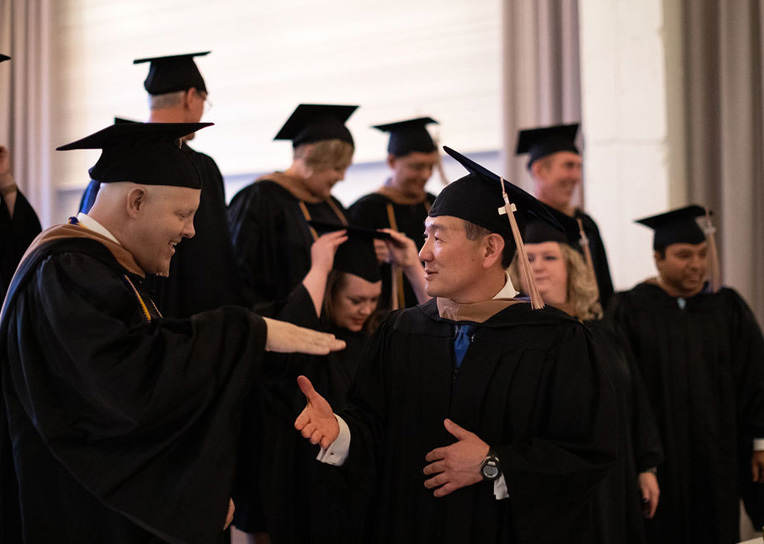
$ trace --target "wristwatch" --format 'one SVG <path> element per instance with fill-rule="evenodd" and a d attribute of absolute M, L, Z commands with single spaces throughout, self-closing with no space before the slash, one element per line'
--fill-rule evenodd
<path fill-rule="evenodd" d="M 495 451 L 491 447 L 486 457 L 482 462 L 480 469 L 481 474 L 484 480 L 490 481 L 494 481 L 502 475 L 500 463 Z"/>

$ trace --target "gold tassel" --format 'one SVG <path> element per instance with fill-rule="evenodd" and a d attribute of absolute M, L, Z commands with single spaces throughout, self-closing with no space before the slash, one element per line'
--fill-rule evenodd
<path fill-rule="evenodd" d="M 444 170 L 441 152 L 440 151 L 441 148 L 439 142 L 438 135 L 432 137 L 436 148 L 437 154 L 437 160 L 435 166 L 442 184 L 445 186 L 449 184 L 449 182 Z"/>
<path fill-rule="evenodd" d="M 516 247 L 517 256 L 520 268 L 521 279 L 528 288 L 531 306 L 535 310 L 544 308 L 544 303 L 534 279 L 532 271 L 514 213 L 517 208 L 510 202 L 504 186 L 504 179 L 500 177 L 501 188 L 503 199 L 505 203 L 504 209 L 509 220 Z"/>
<path fill-rule="evenodd" d="M 711 212 L 707 207 L 706 210 L 704 230 L 708 247 L 708 256 L 710 267 L 710 280 L 712 292 L 717 293 L 721 287 L 721 274 L 715 237 L 716 230 L 711 221 Z"/>
<path fill-rule="evenodd" d="M 581 218 L 577 218 L 577 222 L 579 227 L 580 239 L 580 244 L 583 250 L 586 264 L 592 279 L 594 280 L 596 291 L 597 289 L 597 297 L 599 300 L 599 292 L 596 280 L 596 274 L 595 272 L 588 238 L 585 232 Z"/>

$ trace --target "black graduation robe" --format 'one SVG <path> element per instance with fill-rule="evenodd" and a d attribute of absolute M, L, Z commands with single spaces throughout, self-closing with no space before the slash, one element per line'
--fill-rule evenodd
<path fill-rule="evenodd" d="M 348 216 L 351 224 L 371 228 L 393 228 L 388 213 L 388 205 L 392 206 L 396 226 L 398 231 L 403 233 L 416 243 L 417 249 L 421 249 L 424 243 L 424 222 L 435 199 L 435 195 L 428 193 L 424 202 L 416 204 L 398 204 L 385 195 L 377 193 L 372 193 L 361 198 L 348 209 Z M 385 263 L 382 267 L 382 293 L 380 299 L 380 309 L 387 309 L 391 308 L 392 266 Z M 418 304 L 415 293 L 407 278 L 403 275 L 404 300 L 406 304 L 400 307 L 412 307 Z"/>
<path fill-rule="evenodd" d="M 183 240 L 176 248 L 176 252 L 171 261 L 169 278 L 154 276 L 147 279 L 146 286 L 164 317 L 183 318 L 226 305 L 244 305 L 242 290 L 227 219 L 224 183 L 222 175 L 215 161 L 207 155 L 194 150 L 184 144 L 197 166 L 202 182 L 199 207 L 194 217 L 195 237 Z M 87 213 L 94 203 L 100 183 L 93 179 L 83 195 L 80 205 L 80 212 Z"/>
<path fill-rule="evenodd" d="M 343 407 L 346 403 L 347 393 L 357 370 L 362 350 L 369 336 L 363 332 L 355 333 L 343 328 L 325 327 L 316 314 L 312 299 L 301 283 L 295 288 L 286 302 L 272 305 L 269 312 L 273 317 L 305 327 L 330 332 L 346 342 L 346 349 L 323 356 L 268 353 L 264 360 L 264 386 L 258 390 L 258 399 L 251 395 L 247 403 L 262 402 L 263 421 L 258 423 L 259 411 L 250 409 L 245 418 L 240 454 L 239 477 L 234 501 L 238 505 L 234 523 L 241 529 L 252 533 L 253 513 L 257 513 L 258 500 L 262 502 L 267 530 L 273 544 L 353 544 L 361 541 L 361 531 L 368 494 L 331 467 L 315 462 L 319 448 L 306 441 L 294 430 L 294 421 L 305 406 L 305 398 L 295 383 L 299 375 L 306 375 L 321 394 L 335 407 Z M 265 446 L 259 453 L 251 437 L 256 436 Z M 260 478 L 255 477 L 251 472 L 260 469 Z"/>
<path fill-rule="evenodd" d="M 599 291 L 601 304 L 605 309 L 614 292 L 614 289 L 609 269 L 608 261 L 604 245 L 597 225 L 591 217 L 579 209 L 577 209 L 573 218 L 582 220 L 583 227 L 589 241 L 589 245 L 595 274 Z M 575 245 L 577 250 L 581 251 L 580 244 L 578 240 Z"/>
<path fill-rule="evenodd" d="M 13 216 L 11 216 L 4 200 L 0 196 L 0 298 L 4 298 L 8 287 L 18 264 L 29 245 L 41 231 L 41 226 L 36 213 L 22 193 L 17 191 Z"/>
<path fill-rule="evenodd" d="M 8 424 L 0 452 L 2 500 L 20 502 L 24 542 L 131 543 L 164 542 L 216 543 L 220 539 L 231 493 L 242 400 L 251 386 L 264 349 L 266 334 L 264 320 L 243 308 L 225 307 L 184 320 L 161 319 L 143 288 L 142 273 L 130 254 L 117 244 L 76 225 L 54 227 L 45 232 L 21 264 L 8 296 L 1 326 L 3 403 L 0 421 Z M 19 529 L 5 518 L 2 528 L 10 534 Z M 0 505 L 3 517 L 16 507 L 12 502 Z M 6 541 L 22 541 L 17 533 Z"/>
<path fill-rule="evenodd" d="M 619 424 L 618 458 L 601 484 L 597 486 L 594 497 L 596 536 L 592 541 L 597 543 L 642 544 L 646 543 L 640 491 L 638 485 L 638 473 L 657 466 L 664 460 L 657 424 L 641 377 L 624 342 L 607 323 L 600 320 L 586 321 L 587 328 L 591 331 L 596 358 L 604 363 L 615 389 L 618 402 Z"/>
<path fill-rule="evenodd" d="M 228 211 L 234 248 L 246 300 L 251 304 L 287 299 L 292 289 L 299 284 L 310 269 L 311 261 L 310 249 L 314 239 L 300 204 L 304 204 L 310 219 L 326 223 L 339 224 L 345 222 L 344 207 L 335 197 L 330 197 L 334 207 L 325 201 L 314 203 L 300 200 L 284 187 L 273 180 L 264 177 L 241 190 L 231 201 Z M 341 211 L 342 217 L 338 216 L 334 209 Z"/>
<path fill-rule="evenodd" d="M 750 483 L 750 437 L 764 437 L 764 339 L 754 316 L 740 296 L 732 289 L 724 288 L 715 294 L 705 289 L 693 297 L 686 299 L 673 298 L 653 282 L 646 282 L 615 296 L 609 312 L 634 354 L 656 414 L 665 453 L 665 461 L 658 469 L 658 478 L 661 489 L 660 503 L 654 519 L 646 522 L 648 542 L 734 543 L 739 541 L 739 496 L 738 472 Z M 746 437 L 747 462 L 742 467 L 738 461 L 738 449 L 741 437 Z"/>
<path fill-rule="evenodd" d="M 591 491 L 605 474 L 616 454 L 616 416 L 614 393 L 601 365 L 591 358 L 587 331 L 582 325 L 556 309 L 531 310 L 529 304 L 512 304 L 480 325 L 457 373 L 454 366 L 454 322 L 439 317 L 436 299 L 417 307 L 392 313 L 377 329 L 364 353 L 349 400 L 352 406 L 340 413 L 352 430 L 349 456 L 343 469 L 352 474 L 357 486 L 373 488 L 364 542 L 443 542 L 500 543 L 592 542 Z M 424 485 L 425 456 L 431 449 L 452 444 L 455 439 L 444 429 L 443 420 L 448 417 L 496 449 L 508 487 L 509 499 L 495 500 L 493 483 L 483 481 L 436 499 Z"/>

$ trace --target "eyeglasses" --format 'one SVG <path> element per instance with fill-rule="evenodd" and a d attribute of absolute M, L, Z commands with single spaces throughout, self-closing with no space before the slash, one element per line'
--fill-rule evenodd
<path fill-rule="evenodd" d="M 200 97 L 199 98 L 203 100 L 204 104 L 204 109 L 203 111 L 205 114 L 210 112 L 209 111 L 213 108 L 213 104 L 210 99 L 209 101 L 208 94 L 205 92 L 199 92 L 196 94 Z"/>

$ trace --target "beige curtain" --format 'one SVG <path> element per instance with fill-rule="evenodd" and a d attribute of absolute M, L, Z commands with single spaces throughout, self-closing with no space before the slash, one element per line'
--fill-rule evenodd
<path fill-rule="evenodd" d="M 0 142 L 8 146 L 11 152 L 14 178 L 37 212 L 44 226 L 50 225 L 51 203 L 50 162 L 52 150 L 50 139 L 50 106 L 51 100 L 50 77 L 51 61 L 50 0 L 0 0 L 0 52 L 11 56 L 13 60 L 0 64 Z"/>
<path fill-rule="evenodd" d="M 684 80 L 685 96 L 687 183 L 688 201 L 711 206 L 715 211 L 724 282 L 739 290 L 756 312 L 760 323 L 764 323 L 764 160 L 762 156 L 764 149 L 764 74 L 762 70 L 764 14 L 764 0 L 706 0 L 702 2 L 682 2 L 682 14 L 685 75 Z"/>
<path fill-rule="evenodd" d="M 505 174 L 527 189 L 531 189 L 525 165 L 528 158 L 515 158 L 514 153 L 518 129 L 537 126 L 581 121 L 581 113 L 578 26 L 578 0 L 503 0 L 503 161 Z"/>

